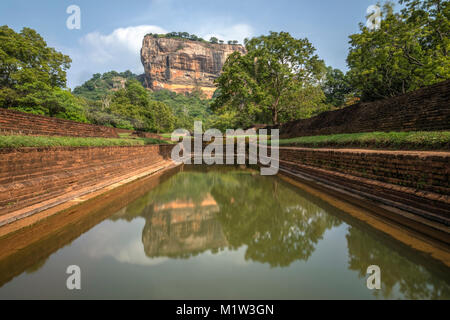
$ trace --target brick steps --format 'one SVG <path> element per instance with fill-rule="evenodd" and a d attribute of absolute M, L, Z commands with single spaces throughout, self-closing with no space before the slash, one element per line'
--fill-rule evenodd
<path fill-rule="evenodd" d="M 363 191 L 369 194 L 375 195 L 379 198 L 392 201 L 392 203 L 401 203 L 412 208 L 420 209 L 420 214 L 441 222 L 445 222 L 450 225 L 450 202 L 448 198 L 437 194 L 425 193 L 418 193 L 415 189 L 400 187 L 392 184 L 380 183 L 370 179 L 360 179 L 357 177 L 338 173 L 331 171 L 308 166 L 299 165 L 298 163 L 286 162 L 282 161 L 280 167 L 293 172 L 298 172 L 313 175 L 321 178 L 325 181 L 332 182 L 344 187 L 348 187 L 353 190 Z"/>
<path fill-rule="evenodd" d="M 289 147 L 280 147 L 280 171 L 295 174 L 297 173 L 318 181 L 324 185 L 337 190 L 345 190 L 350 194 L 361 195 L 363 199 L 368 199 L 374 201 L 374 206 L 386 206 L 384 210 L 388 208 L 396 208 L 413 215 L 409 219 L 423 219 L 422 224 L 428 224 L 446 238 L 450 236 L 450 189 L 449 184 L 450 162 L 450 152 L 398 151 L 339 149 L 316 149 Z M 422 179 L 425 173 L 427 179 Z"/>
<path fill-rule="evenodd" d="M 89 162 L 79 160 L 58 161 L 53 165 L 48 167 L 49 159 L 42 161 L 39 158 L 32 166 L 23 164 L 23 165 L 18 161 L 14 165 L 8 166 L 5 165 L 3 172 L 0 172 L 0 185 L 4 185 L 8 183 L 19 182 L 28 180 L 44 176 L 48 176 L 74 167 L 78 169 L 84 169 L 92 167 L 120 164 L 132 157 L 139 155 L 133 154 L 114 157 L 106 154 L 102 156 L 89 160 Z M 135 161 L 139 160 L 138 157 Z"/>
<path fill-rule="evenodd" d="M 407 187 L 416 188 L 421 190 L 433 192 L 445 195 L 450 195 L 450 184 L 449 180 L 450 168 L 450 153 L 446 152 L 438 153 L 417 152 L 416 154 L 398 153 L 380 152 L 369 152 L 345 151 L 337 149 L 331 150 L 299 148 L 280 148 L 280 159 L 291 162 L 348 174 L 356 176 Z"/>
<path fill-rule="evenodd" d="M 151 146 L 117 147 L 55 148 L 25 148 L 0 152 L 0 215 L 42 202 L 78 189 L 96 185 L 103 180 L 114 179 L 133 172 L 137 172 L 152 165 L 168 159 L 173 145 L 153 145 Z M 5 165 L 12 162 L 20 164 L 11 166 Z M 25 164 L 21 169 L 20 163 Z"/>

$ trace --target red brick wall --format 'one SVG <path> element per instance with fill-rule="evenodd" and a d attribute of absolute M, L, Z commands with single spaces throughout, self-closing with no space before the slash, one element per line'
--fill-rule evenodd
<path fill-rule="evenodd" d="M 280 159 L 309 166 L 330 170 L 361 177 L 398 185 L 429 191 L 441 194 L 450 195 L 449 177 L 450 171 L 450 153 L 446 152 L 432 152 L 428 153 L 424 152 L 413 152 L 353 150 L 324 149 L 280 148 Z"/>
<path fill-rule="evenodd" d="M 169 159 L 173 145 L 149 145 L 147 146 L 113 147 L 82 147 L 34 148 L 0 149 L 0 214 L 41 202 L 80 188 L 96 184 L 106 179 L 117 177 L 154 164 L 161 161 Z"/>
<path fill-rule="evenodd" d="M 450 222 L 450 152 L 380 151 L 360 150 L 320 149 L 292 148 L 280 148 L 280 168 L 293 172 L 303 173 L 322 180 L 325 184 L 334 183 L 339 187 L 345 187 L 351 190 L 360 191 L 376 198 L 406 205 L 406 210 L 416 211 L 434 220 Z"/>
<path fill-rule="evenodd" d="M 12 110 L 0 108 L 0 135 L 25 135 L 58 136 L 92 137 L 119 138 L 115 128 L 82 123 L 68 120 L 30 114 Z"/>
<path fill-rule="evenodd" d="M 285 137 L 291 137 L 365 132 L 380 131 L 433 131 L 450 130 L 450 80 L 442 82 L 398 97 L 367 103 L 361 103 L 339 110 L 323 113 L 313 118 L 291 122 L 280 126 L 280 136 Z"/>

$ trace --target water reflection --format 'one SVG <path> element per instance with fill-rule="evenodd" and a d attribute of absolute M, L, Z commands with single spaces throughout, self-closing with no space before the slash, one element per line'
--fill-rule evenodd
<path fill-rule="evenodd" d="M 267 263 L 272 267 L 287 267 L 296 261 L 308 261 L 326 232 L 345 223 L 341 218 L 341 214 L 333 215 L 335 208 L 276 178 L 262 177 L 259 174 L 247 171 L 219 170 L 205 173 L 193 171 L 180 173 L 119 214 L 115 215 L 112 219 L 125 219 L 129 221 L 138 216 L 145 218 L 145 226 L 142 233 L 142 240 L 146 255 L 150 258 L 160 257 L 189 258 L 209 250 L 213 253 L 226 249 L 235 250 L 245 247 L 245 259 L 254 262 Z M 395 250 L 364 230 L 350 226 L 346 235 L 348 254 L 348 269 L 358 272 L 359 279 L 367 279 L 366 268 L 373 264 L 383 266 L 382 291 L 372 291 L 377 298 L 437 299 L 450 297 L 450 289 L 447 269 L 440 270 L 440 276 L 435 276 L 421 264 L 410 260 L 398 252 L 406 248 Z"/>
<path fill-rule="evenodd" d="M 223 168 L 204 168 L 192 167 L 187 170 L 165 178 L 149 192 L 130 196 L 134 200 L 127 205 L 109 204 L 106 209 L 82 215 L 76 220 L 70 220 L 63 227 L 59 218 L 58 230 L 20 250 L 9 250 L 12 254 L 0 254 L 0 287 L 0 297 L 11 292 L 20 292 L 29 277 L 43 278 L 53 276 L 55 271 L 47 270 L 49 265 L 62 270 L 73 257 L 90 266 L 88 270 L 108 270 L 110 276 L 105 279 L 102 272 L 90 281 L 97 281 L 126 278 L 140 284 L 144 293 L 155 288 L 164 288 L 168 298 L 195 298 L 197 292 L 200 298 L 224 297 L 211 295 L 218 292 L 215 288 L 208 289 L 212 280 L 204 280 L 209 276 L 223 289 L 219 292 L 232 292 L 227 298 L 273 298 L 270 288 L 285 295 L 274 298 L 367 298 L 450 299 L 449 269 L 386 236 L 382 236 L 366 225 L 321 199 L 276 177 L 261 177 L 257 171 Z M 367 267 L 374 264 L 379 265 L 382 271 L 382 291 L 368 291 L 365 285 Z M 122 289 L 132 290 L 136 287 L 122 282 Z M 111 291 L 106 288 L 94 297 L 102 297 Z M 159 289 L 152 298 L 163 298 Z M 192 295 L 179 295 L 184 288 Z M 123 203 L 126 195 L 122 195 L 117 203 Z"/>
<path fill-rule="evenodd" d="M 407 256 L 407 252 L 404 248 L 394 251 L 368 234 L 351 226 L 346 236 L 349 256 L 349 269 L 357 271 L 360 278 L 366 278 L 366 266 L 373 264 L 380 266 L 389 266 L 382 271 L 382 286 L 380 291 L 374 291 L 374 295 L 378 297 L 382 297 L 386 299 L 393 298 L 396 290 L 400 291 L 405 299 L 450 299 L 450 290 L 448 269 L 437 270 L 445 280 L 444 281 L 430 273 L 424 266 L 419 263 L 415 263 L 414 256 Z"/>
<path fill-rule="evenodd" d="M 246 245 L 245 259 L 269 264 L 273 267 L 285 267 L 297 260 L 308 260 L 325 231 L 342 223 L 337 217 L 328 214 L 318 206 L 289 188 L 276 178 L 262 177 L 258 174 L 247 171 L 229 171 L 225 172 L 210 172 L 206 175 L 199 172 L 184 172 L 177 175 L 128 208 L 126 212 L 115 215 L 112 219 L 120 218 L 129 220 L 138 216 L 143 217 L 146 221 L 142 236 L 145 252 L 150 258 L 165 256 L 170 257 L 187 258 L 208 250 L 215 252 L 225 248 L 236 250 Z"/>

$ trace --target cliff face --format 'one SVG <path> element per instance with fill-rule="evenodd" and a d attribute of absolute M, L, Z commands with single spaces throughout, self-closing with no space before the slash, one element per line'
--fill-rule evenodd
<path fill-rule="evenodd" d="M 144 38 L 141 53 L 141 58 L 145 71 L 145 86 L 151 90 L 166 89 L 180 93 L 191 92 L 197 85 L 210 99 L 216 89 L 214 81 L 219 75 L 228 56 L 237 50 L 243 54 L 247 53 L 242 45 L 214 44 L 181 39 L 161 38 L 154 38 L 149 35 Z"/>

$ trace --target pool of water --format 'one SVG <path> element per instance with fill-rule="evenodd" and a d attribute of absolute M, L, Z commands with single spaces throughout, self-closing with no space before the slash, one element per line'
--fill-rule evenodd
<path fill-rule="evenodd" d="M 217 299 L 450 299 L 449 268 L 434 262 L 428 257 L 367 226 L 320 198 L 277 177 L 262 177 L 255 171 L 234 168 L 230 169 L 200 169 L 184 170 L 169 177 L 148 192 L 119 210 L 108 212 L 105 216 L 71 238 L 67 233 L 80 227 L 80 222 L 74 221 L 71 226 L 45 239 L 40 240 L 0 260 L 0 299 L 29 298 Z M 66 285 L 68 265 L 78 265 L 81 271 L 81 290 L 68 290 Z M 381 270 L 381 290 L 367 289 L 367 267 L 377 264 Z M 31 228 L 30 232 L 40 232 Z"/>

